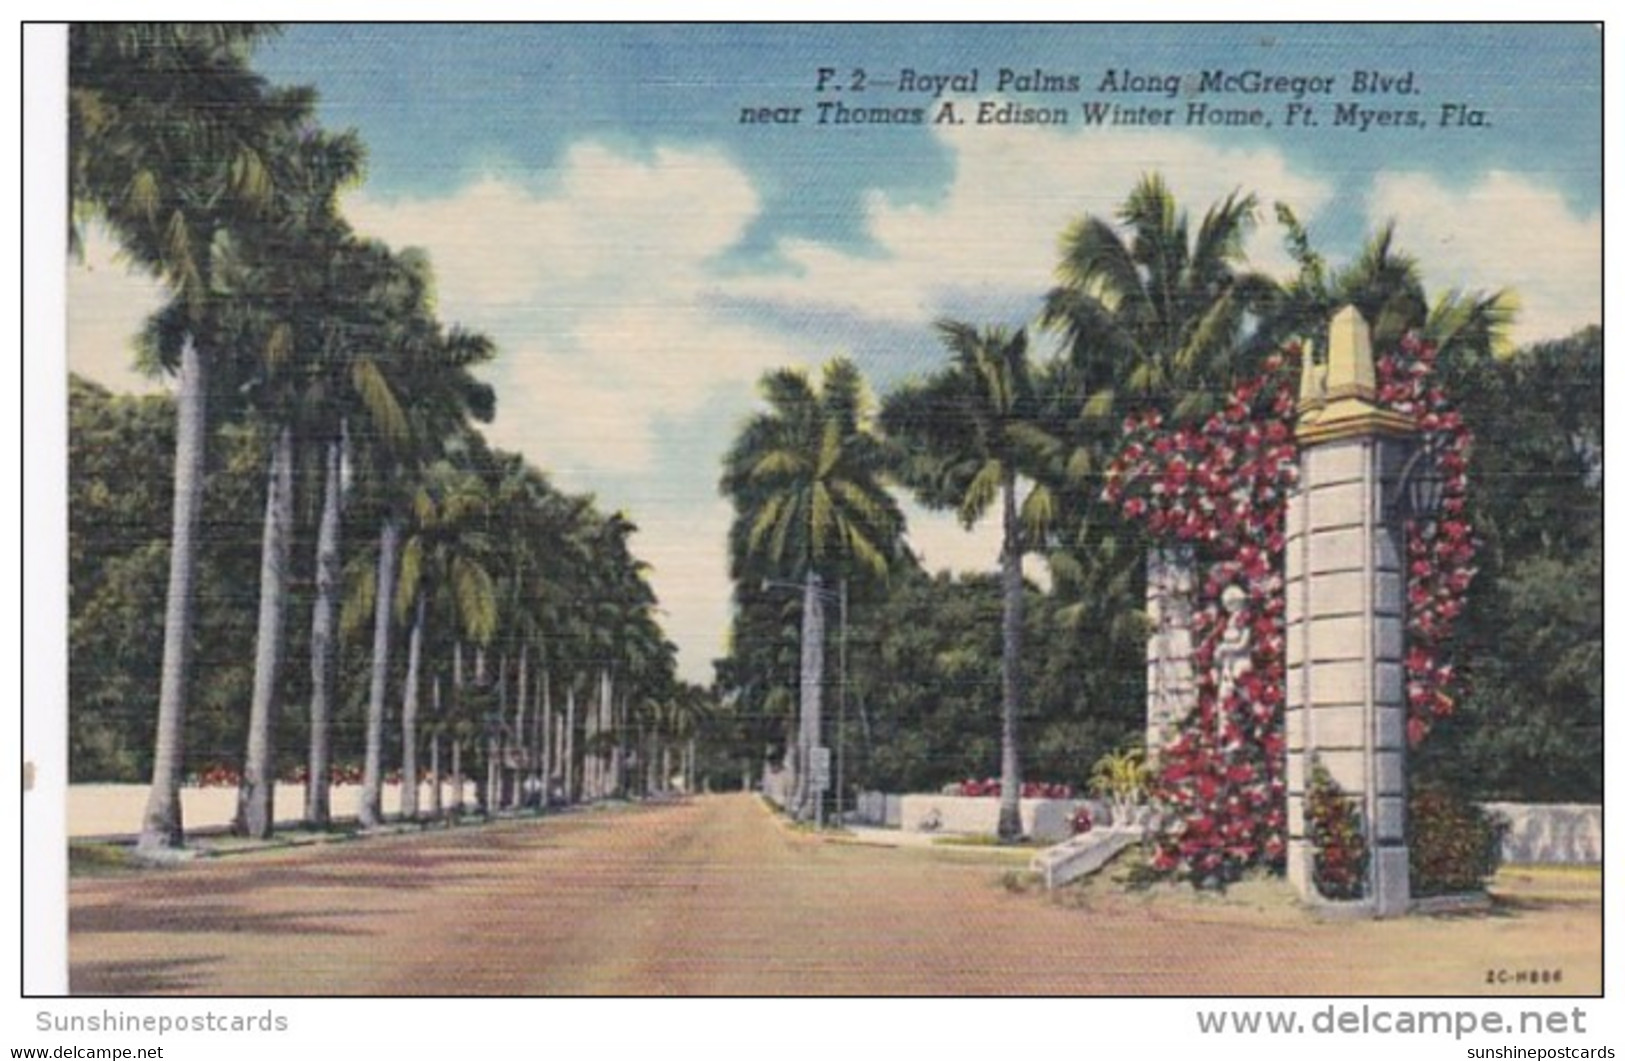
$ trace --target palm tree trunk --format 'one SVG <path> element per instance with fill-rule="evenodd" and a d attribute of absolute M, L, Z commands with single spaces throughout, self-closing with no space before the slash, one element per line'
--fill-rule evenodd
<path fill-rule="evenodd" d="M 451 693 L 452 697 L 452 717 L 451 740 L 453 783 L 454 787 L 451 812 L 460 816 L 463 810 L 463 777 L 461 767 L 461 750 L 462 738 L 458 728 L 461 724 L 464 699 L 465 673 L 462 642 L 460 638 L 453 641 L 453 653 Z"/>
<path fill-rule="evenodd" d="M 598 780 L 597 743 L 599 715 L 597 699 L 592 699 L 584 705 L 582 774 L 583 782 L 583 800 L 589 802 L 595 801 L 598 797 Z"/>
<path fill-rule="evenodd" d="M 613 680 L 609 669 L 605 668 L 601 672 L 599 704 L 597 709 L 599 718 L 599 777 L 600 799 L 614 795 L 614 762 L 612 752 L 605 745 L 605 739 L 613 735 Z"/>
<path fill-rule="evenodd" d="M 520 655 L 517 662 L 515 718 L 510 745 L 513 750 L 512 788 L 510 806 L 517 809 L 524 805 L 526 786 L 526 766 L 529 760 L 526 738 L 525 719 L 528 694 L 528 641 L 521 645 Z"/>
<path fill-rule="evenodd" d="M 331 824 L 330 772 L 331 750 L 331 722 L 335 696 L 336 643 L 335 632 L 340 573 L 341 481 L 344 449 L 342 435 L 328 441 L 324 458 L 323 502 L 318 534 L 310 652 L 311 684 L 309 754 L 307 764 L 305 820 L 311 827 L 325 829 Z"/>
<path fill-rule="evenodd" d="M 998 823 L 998 836 L 1001 841 L 1013 841 L 1021 837 L 1020 796 L 1021 780 L 1018 755 L 1017 720 L 1021 698 L 1021 639 L 1023 626 L 1024 596 L 1021 561 L 1023 549 L 1016 495 L 1016 480 L 1013 470 L 1006 470 L 1003 483 L 1003 528 L 1004 536 L 1002 558 L 1003 623 L 1001 665 L 1003 710 L 1001 760 L 1001 794 Z"/>
<path fill-rule="evenodd" d="M 375 600 L 375 625 L 370 687 L 366 725 L 366 744 L 362 791 L 359 812 L 360 824 L 367 829 L 382 824 L 382 754 L 385 700 L 391 642 L 391 635 L 400 533 L 399 523 L 392 515 L 384 521 L 380 534 Z"/>
<path fill-rule="evenodd" d="M 562 712 L 555 716 L 553 745 L 554 775 L 558 778 L 560 798 L 561 803 L 568 803 L 569 797 L 567 788 L 565 758 L 566 739 L 565 718 Z"/>
<path fill-rule="evenodd" d="M 506 806 L 509 777 L 507 762 L 508 735 L 504 731 L 508 707 L 508 657 L 505 650 L 498 657 L 498 670 L 497 675 L 498 697 L 495 721 L 487 742 L 488 771 L 487 782 L 489 788 L 488 809 L 492 811 Z"/>
<path fill-rule="evenodd" d="M 443 816 L 444 810 L 442 789 L 443 781 L 441 765 L 441 727 L 443 718 L 440 674 L 436 673 L 433 680 L 432 691 L 432 698 L 435 720 L 431 736 L 430 755 L 430 771 L 432 782 L 430 793 L 430 815 L 437 819 Z"/>
<path fill-rule="evenodd" d="M 630 795 L 627 778 L 629 715 L 628 695 L 624 690 L 614 705 L 615 720 L 614 731 L 616 740 L 613 756 L 612 782 L 615 794 L 622 797 Z"/>
<path fill-rule="evenodd" d="M 260 581 L 260 599 L 256 643 L 256 662 L 246 751 L 234 830 L 239 835 L 262 839 L 271 835 L 274 815 L 275 753 L 274 744 L 283 644 L 283 630 L 286 607 L 289 544 L 293 502 L 293 436 L 290 424 L 279 427 L 273 447 L 268 479 Z"/>
<path fill-rule="evenodd" d="M 453 794 L 452 813 L 459 816 L 464 808 L 464 779 L 462 767 L 462 740 L 460 735 L 454 733 L 452 737 L 451 749 Z"/>
<path fill-rule="evenodd" d="M 573 678 L 567 687 L 567 695 L 563 759 L 565 801 L 568 805 L 576 802 L 576 795 L 574 765 L 576 704 L 575 699 L 575 684 Z"/>
<path fill-rule="evenodd" d="M 176 395 L 176 435 L 169 574 L 165 609 L 163 649 L 151 785 L 143 815 L 138 850 L 152 852 L 179 848 L 184 842 L 180 789 L 183 766 L 183 740 L 190 667 L 198 530 L 205 470 L 207 419 L 207 368 L 190 334 L 183 339 Z"/>
<path fill-rule="evenodd" d="M 426 599 L 421 590 L 416 600 L 413 625 L 409 641 L 407 672 L 402 711 L 401 816 L 409 822 L 418 816 L 418 764 L 417 723 L 420 699 L 420 670 Z"/>
<path fill-rule="evenodd" d="M 539 692 L 541 697 L 540 720 L 540 754 L 543 810 L 550 806 L 554 772 L 554 723 L 551 699 L 550 670 L 543 668 L 539 675 Z"/>
<path fill-rule="evenodd" d="M 486 765 L 484 797 L 481 802 L 481 811 L 487 817 L 492 816 L 501 806 L 502 773 L 501 768 L 499 735 L 493 730 L 487 737 L 485 744 Z"/>
<path fill-rule="evenodd" d="M 813 785 L 811 762 L 814 748 L 819 747 L 821 732 L 821 704 L 824 658 L 824 603 L 820 574 L 811 570 L 806 577 L 803 607 L 800 688 L 801 722 L 798 740 L 798 767 L 795 817 L 802 821 L 814 815 L 816 800 L 820 797 Z"/>

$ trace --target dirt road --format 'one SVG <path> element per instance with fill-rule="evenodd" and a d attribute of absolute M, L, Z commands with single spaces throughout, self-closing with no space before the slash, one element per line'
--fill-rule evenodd
<path fill-rule="evenodd" d="M 750 994 L 1360 994 L 1595 993 L 1601 982 L 1601 904 L 1589 899 L 1528 899 L 1488 915 L 1375 923 L 1319 923 L 1281 904 L 1140 897 L 1103 889 L 1081 907 L 1008 891 L 1001 883 L 1002 867 L 972 853 L 840 845 L 784 829 L 751 796 L 726 797 L 207 860 L 169 870 L 73 881 L 70 891 L 70 989 L 90 994 Z M 1545 986 L 1493 985 L 1496 972 L 1561 969 L 1562 980 Z"/>

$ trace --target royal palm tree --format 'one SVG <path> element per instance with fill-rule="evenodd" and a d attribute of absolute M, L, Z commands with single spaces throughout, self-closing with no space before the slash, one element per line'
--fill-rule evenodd
<path fill-rule="evenodd" d="M 948 367 L 925 381 L 901 386 L 886 398 L 881 415 L 883 429 L 906 453 L 899 476 L 929 507 L 953 509 L 968 529 L 997 505 L 1001 510 L 1002 533 L 1001 560 L 1003 611 L 1001 665 L 1002 687 L 1001 792 L 998 833 L 1002 840 L 1015 840 L 1022 834 L 1019 802 L 1021 781 L 1017 726 L 1022 696 L 1021 653 L 1024 601 L 1022 558 L 1029 548 L 1039 546 L 1054 516 L 1054 495 L 1048 484 L 1062 449 L 1060 441 L 1043 428 L 1041 396 L 1035 386 L 1025 330 L 981 329 L 947 318 L 936 325 L 952 359 Z M 1018 484 L 1025 478 L 1033 483 L 1023 500 L 1019 495 Z"/>
<path fill-rule="evenodd" d="M 1487 358 L 1509 352 L 1508 330 L 1517 309 L 1517 299 L 1509 290 L 1489 293 L 1450 290 L 1435 299 L 1428 298 L 1417 259 L 1396 247 L 1396 223 L 1388 221 L 1369 238 L 1354 261 L 1342 269 L 1332 269 L 1313 247 L 1307 231 L 1288 207 L 1277 204 L 1277 217 L 1288 230 L 1288 246 L 1300 270 L 1284 287 L 1279 310 L 1272 322 L 1275 333 L 1321 339 L 1332 315 L 1343 305 L 1354 305 L 1370 325 L 1374 350 L 1392 350 L 1407 333 L 1416 333 L 1437 346 L 1441 365 L 1447 372 L 1468 369 Z"/>
<path fill-rule="evenodd" d="M 760 386 L 769 406 L 746 423 L 726 456 L 721 488 L 737 510 L 731 533 L 732 575 L 744 598 L 764 579 L 794 580 L 802 585 L 800 720 L 793 755 L 787 747 L 786 761 L 795 781 L 794 815 L 806 819 L 814 808 L 815 795 L 807 781 L 811 751 L 820 744 L 827 585 L 844 576 L 866 573 L 883 578 L 902 555 L 904 518 L 882 481 L 888 466 L 887 452 L 870 427 L 861 378 L 852 362 L 839 358 L 825 365 L 819 388 L 801 371 L 786 369 L 766 374 Z"/>
<path fill-rule="evenodd" d="M 1156 407 L 1180 422 L 1197 422 L 1215 410 L 1231 378 L 1246 371 L 1262 346 L 1249 340 L 1249 327 L 1273 306 L 1277 288 L 1267 277 L 1244 269 L 1246 237 L 1256 224 L 1256 198 L 1234 193 L 1208 210 L 1196 234 L 1161 177 L 1150 173 L 1137 184 L 1112 221 L 1089 214 L 1070 225 L 1063 236 L 1057 286 L 1047 295 L 1042 324 L 1065 338 L 1083 411 L 1092 419 L 1114 423 L 1129 407 Z"/>

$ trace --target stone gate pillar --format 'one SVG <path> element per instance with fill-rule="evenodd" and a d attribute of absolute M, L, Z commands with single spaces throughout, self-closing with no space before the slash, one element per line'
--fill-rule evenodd
<path fill-rule="evenodd" d="M 1409 418 L 1378 407 L 1369 329 L 1355 308 L 1344 307 L 1331 321 L 1327 364 L 1322 373 L 1306 359 L 1297 426 L 1301 475 L 1287 505 L 1287 650 L 1286 713 L 1289 838 L 1288 874 L 1301 898 L 1322 901 L 1313 881 L 1314 856 L 1305 819 L 1305 797 L 1312 764 L 1317 760 L 1358 807 L 1369 857 L 1360 909 L 1376 917 L 1403 915 L 1410 903 L 1408 852 L 1406 846 L 1406 708 L 1404 682 L 1404 557 L 1402 529 L 1390 515 L 1389 499 L 1417 429 Z"/>
<path fill-rule="evenodd" d="M 1173 725 L 1187 716 L 1197 703 L 1197 685 L 1193 659 L 1194 643 L 1192 621 L 1195 611 L 1196 557 L 1189 545 L 1154 547 L 1147 556 L 1146 604 L 1151 631 L 1147 641 L 1147 700 L 1145 746 L 1149 757 L 1159 750 Z"/>

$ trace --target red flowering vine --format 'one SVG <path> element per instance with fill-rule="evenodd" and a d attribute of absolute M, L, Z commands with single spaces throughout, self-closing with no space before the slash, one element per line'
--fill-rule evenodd
<path fill-rule="evenodd" d="M 1237 383 L 1222 410 L 1198 427 L 1167 427 L 1157 412 L 1130 417 L 1124 424 L 1124 443 L 1107 471 L 1105 496 L 1160 543 L 1192 545 L 1205 564 L 1194 625 L 1199 702 L 1161 751 L 1154 796 L 1172 812 L 1154 864 L 1202 883 L 1222 883 L 1259 862 L 1280 869 L 1286 850 L 1284 704 L 1285 654 L 1284 544 L 1286 498 L 1298 475 L 1298 455 L 1292 425 L 1301 352 L 1294 346 L 1267 361 L 1260 376 Z M 1406 661 L 1410 740 L 1416 744 L 1454 704 L 1455 675 L 1446 646 L 1473 575 L 1474 540 L 1465 513 L 1467 431 L 1434 377 L 1435 350 L 1410 337 L 1378 363 L 1380 403 L 1414 418 L 1435 446 L 1444 476 L 1444 512 L 1439 520 L 1407 530 L 1410 651 Z M 1246 644 L 1249 666 L 1222 686 L 1213 663 L 1228 635 L 1231 643 Z M 1220 598 L 1233 585 L 1230 611 Z"/>
<path fill-rule="evenodd" d="M 1413 746 L 1421 742 L 1437 720 L 1452 714 L 1461 683 L 1450 658 L 1449 641 L 1466 602 L 1466 594 L 1475 575 L 1476 541 L 1467 514 L 1467 464 L 1473 437 L 1436 378 L 1436 348 L 1409 335 L 1394 352 L 1377 359 L 1380 404 L 1414 417 L 1434 452 L 1443 480 L 1441 512 L 1437 520 L 1411 524 L 1407 533 L 1407 630 L 1409 641 L 1406 662 L 1409 740 Z"/>

